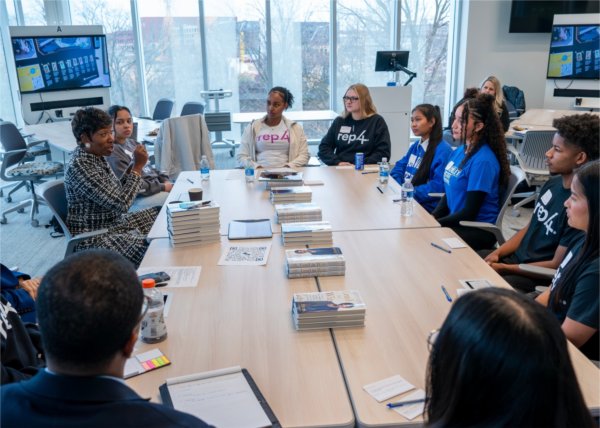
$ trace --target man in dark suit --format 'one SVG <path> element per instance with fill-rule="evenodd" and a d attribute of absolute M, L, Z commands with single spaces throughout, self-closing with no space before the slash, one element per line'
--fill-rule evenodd
<path fill-rule="evenodd" d="M 132 263 L 116 253 L 104 250 L 90 250 L 75 254 L 54 266 L 44 277 L 38 291 L 37 310 L 42 339 L 46 354 L 47 369 L 41 371 L 30 380 L 5 386 L 0 389 L 2 406 L 0 422 L 3 427 L 53 426 L 68 427 L 129 427 L 150 426 L 207 427 L 205 423 L 195 417 L 158 404 L 148 402 L 126 386 L 122 379 L 125 362 L 131 355 L 137 339 L 142 310 L 143 292 Z"/>

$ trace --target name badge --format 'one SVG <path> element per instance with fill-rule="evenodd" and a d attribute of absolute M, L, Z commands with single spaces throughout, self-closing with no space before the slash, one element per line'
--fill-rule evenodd
<path fill-rule="evenodd" d="M 540 199 L 543 204 L 546 205 L 547 205 L 552 198 L 552 193 L 550 189 L 548 189 Z"/>
<path fill-rule="evenodd" d="M 341 125 L 339 133 L 340 132 L 341 133 L 350 133 L 351 131 L 351 127 L 349 126 L 342 126 Z"/>
<path fill-rule="evenodd" d="M 413 154 L 412 153 L 409 157 L 408 166 L 414 166 L 417 160 L 417 156 Z"/>
<path fill-rule="evenodd" d="M 124 151 L 130 158 L 134 155 L 133 154 L 130 150 L 125 149 Z"/>

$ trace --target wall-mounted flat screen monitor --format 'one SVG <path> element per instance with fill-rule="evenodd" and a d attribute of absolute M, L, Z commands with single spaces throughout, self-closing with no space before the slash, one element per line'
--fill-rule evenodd
<path fill-rule="evenodd" d="M 102 35 L 84 35 L 80 36 L 56 37 L 12 37 L 12 46 L 21 94 L 51 91 L 110 87 L 111 84 L 106 43 L 106 37 Z"/>
<path fill-rule="evenodd" d="M 509 33 L 551 33 L 554 16 L 558 14 L 575 14 L 598 13 L 600 9 L 598 0 L 512 0 L 509 27 Z"/>
<path fill-rule="evenodd" d="M 591 25 L 587 24 L 562 24 L 564 25 L 553 25 L 549 54 L 547 74 L 547 78 L 552 79 L 600 79 L 600 25 L 596 24 Z"/>
<path fill-rule="evenodd" d="M 375 71 L 399 71 L 402 69 L 397 66 L 405 67 L 404 68 L 408 67 L 409 51 L 378 51 L 376 54 L 376 60 Z"/>

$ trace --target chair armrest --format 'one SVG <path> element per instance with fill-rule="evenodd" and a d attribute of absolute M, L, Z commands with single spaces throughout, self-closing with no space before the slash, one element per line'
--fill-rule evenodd
<path fill-rule="evenodd" d="M 76 245 L 83 241 L 87 239 L 107 233 L 109 229 L 99 229 L 99 230 L 87 232 L 82 233 L 73 237 L 68 241 L 67 248 L 65 253 L 65 257 L 73 253 Z"/>
<path fill-rule="evenodd" d="M 27 143 L 27 147 L 29 148 L 35 146 L 46 143 L 48 143 L 48 140 L 34 140 L 36 141 L 29 142 Z M 32 135 L 34 135 L 33 133 Z"/>
<path fill-rule="evenodd" d="M 152 118 L 148 116 L 140 116 L 137 118 L 142 119 L 152 120 Z"/>
<path fill-rule="evenodd" d="M 436 193 L 432 192 L 427 194 L 429 195 L 427 196 L 432 197 L 441 198 L 446 194 L 442 192 L 443 193 Z"/>
<path fill-rule="evenodd" d="M 495 237 L 500 246 L 506 241 L 501 231 L 495 224 L 483 222 L 469 221 L 461 221 L 458 223 L 462 226 L 476 228 L 492 233 Z"/>
<path fill-rule="evenodd" d="M 0 155 L 3 156 L 15 154 L 26 152 L 28 152 L 27 151 L 26 147 L 25 149 L 20 149 L 8 151 L 4 151 L 0 152 Z"/>
<path fill-rule="evenodd" d="M 556 272 L 556 269 L 549 268 L 532 265 L 526 264 L 519 264 L 518 267 L 525 272 L 535 274 L 545 278 L 553 278 Z"/>

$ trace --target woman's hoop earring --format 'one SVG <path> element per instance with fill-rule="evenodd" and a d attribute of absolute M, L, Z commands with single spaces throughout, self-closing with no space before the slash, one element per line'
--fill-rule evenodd
<path fill-rule="evenodd" d="M 91 144 L 89 143 L 84 143 L 84 147 L 87 151 L 88 150 L 91 148 Z"/>

